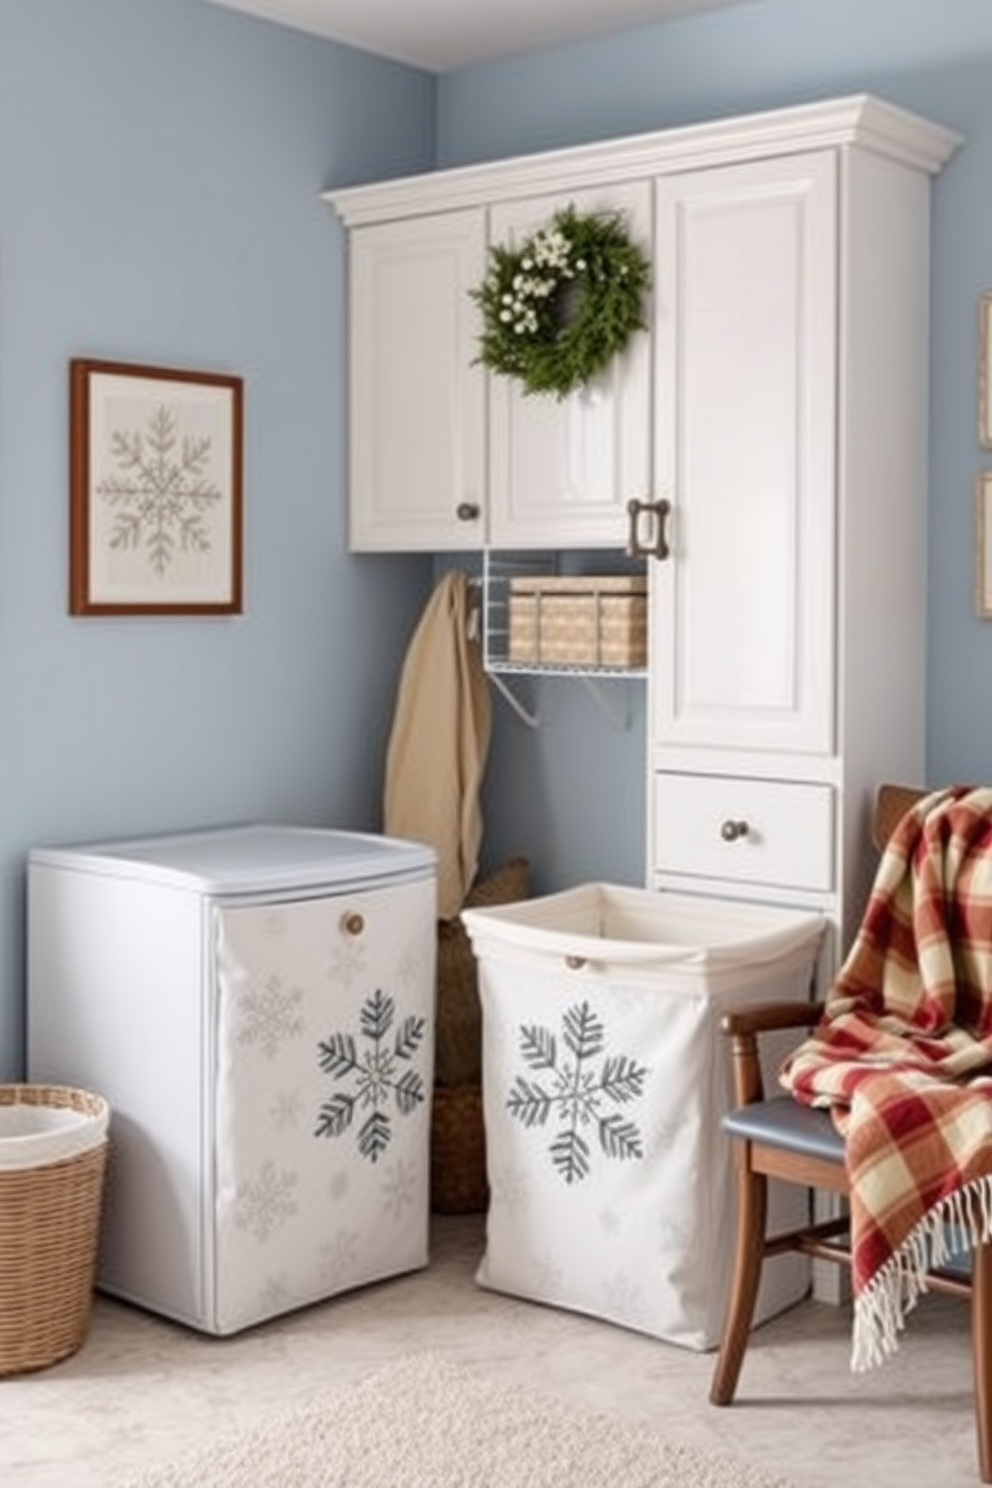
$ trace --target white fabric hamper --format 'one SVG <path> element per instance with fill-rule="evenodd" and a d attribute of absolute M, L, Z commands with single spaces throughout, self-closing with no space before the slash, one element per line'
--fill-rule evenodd
<path fill-rule="evenodd" d="M 729 1144 L 719 1124 L 732 1099 L 730 1054 L 718 1024 L 724 1012 L 758 1002 L 805 998 L 809 993 L 825 922 L 820 914 L 663 894 L 602 884 L 590 884 L 517 904 L 462 912 L 478 960 L 483 1019 L 483 1090 L 490 1197 L 485 1252 L 476 1276 L 481 1286 L 598 1317 L 690 1348 L 707 1349 L 718 1343 L 729 1279 L 735 1206 Z M 766 1267 L 755 1320 L 760 1321 L 800 1299 L 808 1289 L 808 1262 L 787 1254 Z M 771 1186 L 769 1230 L 806 1220 L 805 1197 L 799 1189 Z M 797 1041 L 787 1033 L 782 1052 Z"/>

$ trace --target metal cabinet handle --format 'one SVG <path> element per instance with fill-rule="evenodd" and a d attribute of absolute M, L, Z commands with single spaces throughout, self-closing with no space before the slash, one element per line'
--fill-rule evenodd
<path fill-rule="evenodd" d="M 456 516 L 459 521 L 468 522 L 478 520 L 480 515 L 480 507 L 478 503 L 463 501 L 456 508 Z"/>
<path fill-rule="evenodd" d="M 726 819 L 720 827 L 720 835 L 724 841 L 731 843 L 747 836 L 749 832 L 749 823 L 745 820 Z"/>
<path fill-rule="evenodd" d="M 664 499 L 654 502 L 633 498 L 626 503 L 629 521 L 627 548 L 627 555 L 631 557 L 650 556 L 663 560 L 671 554 L 666 534 L 666 522 L 671 510 L 671 503 Z M 650 528 L 654 538 L 645 544 L 641 537 L 641 516 L 646 513 L 655 518 Z"/>
<path fill-rule="evenodd" d="M 587 958 L 575 955 L 566 955 L 565 960 L 566 966 L 570 969 L 580 969 L 587 964 Z"/>
<path fill-rule="evenodd" d="M 356 937 L 362 934 L 365 928 L 364 916 L 357 912 L 347 912 L 341 918 L 341 932 L 347 936 Z"/>

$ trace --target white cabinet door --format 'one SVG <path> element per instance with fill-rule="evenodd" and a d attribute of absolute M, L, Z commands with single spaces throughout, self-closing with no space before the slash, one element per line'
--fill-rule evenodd
<path fill-rule="evenodd" d="M 515 379 L 493 374 L 490 379 L 490 541 L 494 547 L 623 547 L 627 532 L 626 502 L 633 497 L 645 499 L 650 491 L 650 335 L 639 331 L 599 379 L 561 400 L 551 395 L 524 394 Z M 546 195 L 495 204 L 491 214 L 491 240 L 512 249 L 571 203 L 580 212 L 620 212 L 630 235 L 651 253 L 651 186 L 647 181 L 573 192 L 567 198 Z"/>
<path fill-rule="evenodd" d="M 652 720 L 655 745 L 828 754 L 834 739 L 835 452 L 837 273 L 837 162 L 829 151 L 680 174 L 658 181 L 656 319 L 658 381 L 655 455 L 659 494 L 671 499 L 671 559 L 653 564 Z"/>
<path fill-rule="evenodd" d="M 354 551 L 427 551 L 471 549 L 482 545 L 485 528 L 485 374 L 478 362 L 479 315 L 470 293 L 485 274 L 485 211 L 480 207 L 358 227 L 350 239 L 350 548 Z"/>

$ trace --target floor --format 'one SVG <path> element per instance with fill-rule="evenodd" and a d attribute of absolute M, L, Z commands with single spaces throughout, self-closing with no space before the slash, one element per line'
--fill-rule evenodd
<path fill-rule="evenodd" d="M 913 1314 L 896 1357 L 870 1375 L 849 1374 L 849 1317 L 845 1309 L 805 1302 L 757 1330 L 746 1360 L 738 1404 L 718 1411 L 706 1402 L 712 1359 L 591 1319 L 484 1291 L 473 1278 L 485 1241 L 481 1217 L 434 1219 L 431 1265 L 424 1271 L 378 1284 L 223 1340 L 200 1335 L 109 1299 L 96 1297 L 88 1339 L 77 1356 L 45 1371 L 0 1379 L 0 1482 L 7 1488 L 111 1488 L 142 1468 L 245 1426 L 321 1390 L 344 1386 L 392 1359 L 429 1349 L 489 1378 L 531 1387 L 589 1409 L 631 1419 L 787 1475 L 800 1488 L 956 1488 L 977 1483 L 970 1392 L 971 1376 L 966 1309 L 948 1298 L 927 1298 Z"/>

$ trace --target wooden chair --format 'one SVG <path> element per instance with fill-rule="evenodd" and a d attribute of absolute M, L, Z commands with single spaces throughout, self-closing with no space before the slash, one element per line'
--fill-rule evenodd
<path fill-rule="evenodd" d="M 765 1098 L 757 1037 L 768 1031 L 811 1028 L 820 1016 L 823 1004 L 808 1002 L 799 1004 L 767 1004 L 727 1015 L 722 1026 L 732 1039 L 736 1108 L 724 1118 L 723 1126 L 733 1140 L 738 1197 L 734 1264 L 724 1326 L 710 1391 L 711 1403 L 721 1406 L 732 1404 L 749 1338 L 762 1265 L 765 1259 L 789 1251 L 850 1265 L 846 1217 L 818 1222 L 766 1239 L 767 1185 L 769 1178 L 848 1196 L 843 1142 L 827 1112 L 802 1106 L 787 1092 Z M 969 1266 L 930 1272 L 928 1286 L 934 1291 L 970 1298 L 974 1403 L 980 1481 L 992 1484 L 992 1243 L 975 1248 Z M 923 796 L 923 792 L 899 786 L 882 786 L 876 802 L 872 837 L 882 848 L 901 816 Z"/>

